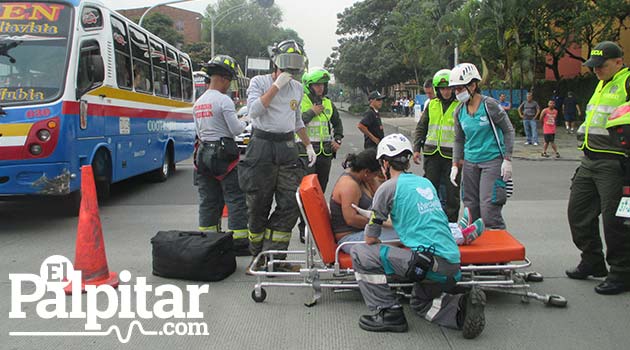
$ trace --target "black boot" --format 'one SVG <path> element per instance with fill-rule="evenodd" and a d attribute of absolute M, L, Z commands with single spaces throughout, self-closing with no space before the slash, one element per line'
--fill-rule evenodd
<path fill-rule="evenodd" d="M 238 256 L 251 256 L 251 254 L 249 248 L 249 239 L 245 238 L 240 238 L 238 239 L 234 239 L 233 242 L 233 250 L 235 255 Z"/>
<path fill-rule="evenodd" d="M 396 307 L 398 308 L 381 309 L 376 315 L 364 315 L 360 317 L 359 325 L 363 330 L 375 332 L 405 332 L 408 330 L 408 326 L 402 307 Z"/>
<path fill-rule="evenodd" d="M 591 276 L 596 277 L 606 277 L 608 273 L 604 262 L 596 265 L 592 265 L 581 261 L 575 269 L 569 270 L 564 271 L 568 277 L 572 279 L 586 279 Z"/>
<path fill-rule="evenodd" d="M 470 292 L 466 293 L 460 300 L 460 309 L 457 315 L 457 322 L 462 330 L 464 338 L 469 339 L 475 338 L 480 335 L 485 327 L 485 315 L 484 311 L 486 302 L 486 297 L 484 292 L 477 287 L 473 287 Z"/>

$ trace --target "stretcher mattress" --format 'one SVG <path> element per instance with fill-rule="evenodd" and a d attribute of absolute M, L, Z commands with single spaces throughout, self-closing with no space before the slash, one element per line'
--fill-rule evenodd
<path fill-rule="evenodd" d="M 299 193 L 309 226 L 322 259 L 325 264 L 331 264 L 335 262 L 335 253 L 337 246 L 331 227 L 329 209 L 315 173 L 304 177 L 299 189 Z M 475 264 L 488 264 L 505 263 L 513 261 L 523 261 L 525 257 L 525 247 L 508 232 L 504 230 L 487 230 L 476 240 L 470 245 L 460 247 L 462 265 Z M 352 267 L 351 257 L 347 253 L 339 252 L 339 259 L 340 267 L 344 269 Z"/>

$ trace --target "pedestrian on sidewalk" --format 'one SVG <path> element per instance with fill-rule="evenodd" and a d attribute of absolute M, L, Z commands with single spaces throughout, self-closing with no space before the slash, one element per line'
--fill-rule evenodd
<path fill-rule="evenodd" d="M 622 187 L 624 183 L 624 174 L 621 163 L 628 160 L 628 152 L 614 141 L 606 129 L 606 122 L 612 111 L 630 99 L 630 69 L 624 65 L 623 52 L 616 43 L 605 41 L 598 44 L 590 53 L 590 57 L 583 65 L 592 68 L 599 82 L 586 108 L 585 120 L 577 131 L 577 138 L 580 143 L 579 149 L 585 153 L 573 178 L 568 205 L 568 220 L 573 242 L 581 252 L 581 259 L 577 267 L 566 271 L 568 277 L 574 279 L 585 279 L 591 276 L 607 278 L 595 287 L 595 292 L 606 295 L 618 294 L 630 290 L 630 234 L 622 219 L 616 216 L 616 210 L 622 196 Z M 600 234 L 600 213 L 607 249 L 605 261 Z M 606 262 L 611 266 L 607 272 Z"/>
<path fill-rule="evenodd" d="M 499 97 L 499 104 L 504 111 L 506 111 L 506 114 L 510 109 L 511 111 L 511 102 L 507 101 L 506 100 L 506 95 L 503 93 L 501 93 Z"/>
<path fill-rule="evenodd" d="M 572 91 L 567 92 L 567 97 L 564 101 L 562 107 L 565 124 L 566 132 L 570 134 L 575 132 L 575 122 L 577 118 L 583 116 L 579 105 Z"/>
<path fill-rule="evenodd" d="M 356 127 L 364 134 L 364 149 L 372 148 L 376 148 L 381 139 L 384 137 L 384 131 L 381 118 L 380 117 L 379 111 L 382 107 L 383 101 L 387 96 L 381 94 L 377 91 L 373 91 L 368 95 L 369 109 L 365 112 L 363 117 Z"/>
<path fill-rule="evenodd" d="M 560 158 L 557 147 L 555 143 L 556 122 L 558 115 L 558 111 L 555 107 L 555 101 L 552 99 L 548 101 L 548 107 L 542 110 L 541 115 L 541 119 L 543 126 L 544 143 L 543 147 L 542 156 L 548 159 L 547 149 L 550 144 L 555 153 L 555 158 Z"/>
<path fill-rule="evenodd" d="M 459 173 L 459 167 L 462 166 L 462 199 L 465 207 L 469 209 L 471 222 L 481 217 L 486 226 L 490 229 L 505 229 L 506 225 L 501 212 L 507 200 L 506 182 L 512 177 L 512 154 L 514 139 L 514 130 L 509 118 L 495 99 L 482 95 L 479 85 L 481 77 L 476 67 L 470 63 L 463 63 L 454 67 L 450 75 L 449 86 L 454 87 L 457 99 L 460 103 L 454 113 L 454 119 L 455 141 L 453 149 L 453 161 L 450 175 L 451 183 L 457 186 L 456 180 Z"/>
<path fill-rule="evenodd" d="M 533 93 L 528 91 L 527 96 L 527 100 L 522 103 L 521 104 L 518 109 L 519 117 L 523 120 L 523 124 L 526 136 L 525 145 L 533 145 L 537 146 L 538 144 L 537 117 L 538 118 L 540 111 L 540 107 L 538 103 L 533 100 Z"/>

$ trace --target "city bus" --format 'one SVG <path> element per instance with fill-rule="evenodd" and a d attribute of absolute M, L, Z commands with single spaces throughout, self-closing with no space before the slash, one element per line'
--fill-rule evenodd
<path fill-rule="evenodd" d="M 192 108 L 194 96 L 191 63 L 187 55 L 96 0 L 46 0 L 33 2 L 0 0 L 0 136 L 0 198 L 20 196 L 64 196 L 77 209 L 80 202 L 80 166 L 92 164 L 99 198 L 107 198 L 111 184 L 146 172 L 157 181 L 165 181 L 175 169 L 175 164 L 192 156 L 195 135 Z"/>

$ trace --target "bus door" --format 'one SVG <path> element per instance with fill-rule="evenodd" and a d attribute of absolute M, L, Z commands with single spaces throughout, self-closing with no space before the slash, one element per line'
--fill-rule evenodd
<path fill-rule="evenodd" d="M 74 117 L 78 118 L 77 129 L 77 139 L 85 141 L 89 144 L 95 144 L 99 138 L 104 138 L 105 134 L 104 106 L 105 94 L 94 90 L 103 84 L 104 74 L 103 54 L 104 50 L 98 39 L 103 29 L 103 17 L 100 9 L 92 6 L 84 6 L 81 11 L 80 21 L 81 25 L 78 37 L 78 61 L 76 67 L 76 98 L 78 105 L 78 111 L 75 107 Z M 82 147 L 81 156 L 86 156 L 85 152 L 91 152 L 92 147 Z M 94 69 L 103 70 L 102 74 L 98 77 L 94 76 Z"/>

